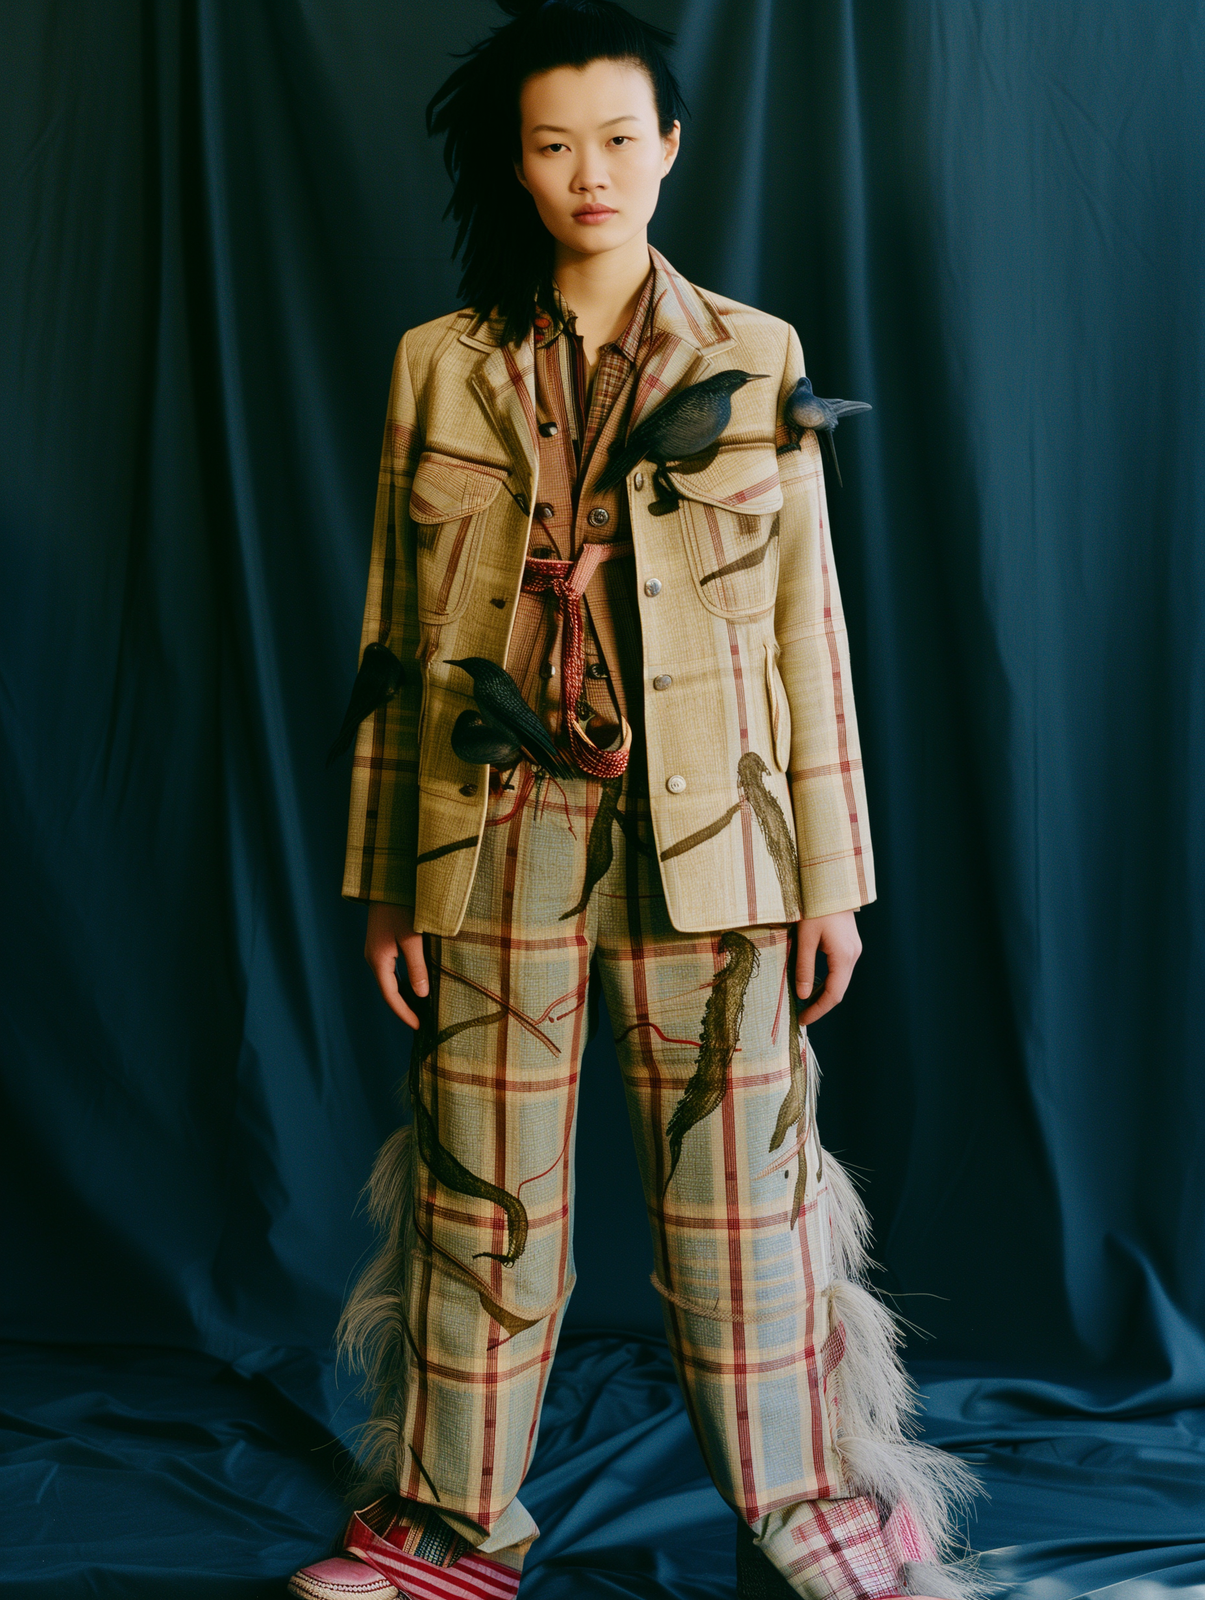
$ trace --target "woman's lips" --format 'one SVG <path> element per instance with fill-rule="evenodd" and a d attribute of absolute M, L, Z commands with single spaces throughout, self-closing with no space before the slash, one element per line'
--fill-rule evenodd
<path fill-rule="evenodd" d="M 582 209 L 573 213 L 574 220 L 589 224 L 596 224 L 604 222 L 617 213 L 614 208 L 602 207 L 591 207 Z"/>

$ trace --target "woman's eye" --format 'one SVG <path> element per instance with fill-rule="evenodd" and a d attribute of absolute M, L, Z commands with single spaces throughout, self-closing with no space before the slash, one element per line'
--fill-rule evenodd
<path fill-rule="evenodd" d="M 630 136 L 616 136 L 612 139 L 612 143 L 618 146 L 630 142 Z"/>
<path fill-rule="evenodd" d="M 566 148 L 562 143 L 553 143 L 544 147 L 546 151 L 557 152 Z"/>

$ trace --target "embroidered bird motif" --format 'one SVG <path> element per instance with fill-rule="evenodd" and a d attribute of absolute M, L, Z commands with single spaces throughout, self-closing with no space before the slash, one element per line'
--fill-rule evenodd
<path fill-rule="evenodd" d="M 814 395 L 810 378 L 802 376 L 784 405 L 784 420 L 793 441 L 779 448 L 778 454 L 800 449 L 800 439 L 805 431 L 814 431 L 823 455 L 831 466 L 839 487 L 843 487 L 833 435 L 841 417 L 872 410 L 870 403 L 833 399 L 825 399 Z"/>
<path fill-rule="evenodd" d="M 365 648 L 339 731 L 327 754 L 325 766 L 329 768 L 353 743 L 360 723 L 395 696 L 405 681 L 404 670 L 400 661 L 387 646 L 379 642 L 370 642 Z"/>
<path fill-rule="evenodd" d="M 727 957 L 726 965 L 716 974 L 704 1012 L 696 1068 L 665 1127 L 670 1153 L 670 1169 L 666 1181 L 666 1189 L 678 1165 L 684 1139 L 688 1131 L 720 1105 L 727 1090 L 730 1064 L 738 1044 L 748 985 L 761 964 L 757 949 L 746 936 L 732 929 L 721 934 L 717 942 L 719 953 Z"/>

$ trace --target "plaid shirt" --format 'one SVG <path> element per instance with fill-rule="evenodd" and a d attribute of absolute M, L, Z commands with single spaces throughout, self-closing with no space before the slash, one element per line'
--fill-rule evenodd
<path fill-rule="evenodd" d="M 632 539 L 626 493 L 584 494 L 586 484 L 600 473 L 614 441 L 624 439 L 642 365 L 652 345 L 655 272 L 651 268 L 629 322 L 618 339 L 601 347 L 592 385 L 573 311 L 557 296 L 566 327 L 560 332 L 544 316 L 537 319 L 534 343 L 535 391 L 539 444 L 539 499 L 534 507 L 528 554 L 541 559 L 574 560 L 585 542 L 612 543 Z M 642 720 L 641 645 L 634 556 L 602 564 L 591 581 L 584 598 L 586 667 L 583 697 L 596 721 L 592 736 L 605 749 L 611 742 L 608 725 L 617 733 L 621 716 L 633 725 L 633 746 L 639 746 Z M 520 595 L 506 664 L 530 704 L 554 732 L 561 731 L 561 649 L 556 606 L 549 595 Z"/>

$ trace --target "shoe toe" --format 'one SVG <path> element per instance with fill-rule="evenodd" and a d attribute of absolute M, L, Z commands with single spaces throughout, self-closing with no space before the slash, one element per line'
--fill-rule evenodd
<path fill-rule="evenodd" d="M 378 1572 L 361 1561 L 340 1557 L 333 1557 L 301 1569 L 289 1579 L 288 1594 L 302 1600 L 395 1600 L 398 1594 L 397 1588 Z"/>

